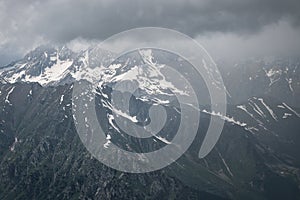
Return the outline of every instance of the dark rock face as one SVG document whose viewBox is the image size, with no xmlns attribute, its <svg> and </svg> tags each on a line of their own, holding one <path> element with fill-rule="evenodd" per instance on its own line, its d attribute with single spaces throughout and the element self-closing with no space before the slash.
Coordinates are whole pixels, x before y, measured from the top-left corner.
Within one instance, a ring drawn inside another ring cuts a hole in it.
<svg viewBox="0 0 300 200">
<path fill-rule="evenodd" d="M 108 168 L 92 157 L 82 144 L 75 130 L 71 109 L 71 97 L 72 85 L 68 85 L 44 88 L 37 84 L 16 83 L 18 84 L 1 84 L 0 145 L 1 160 L 0 177 L 0 199 L 79 199 L 188 199 L 280 199 L 284 198 L 295 199 L 299 197 L 299 159 L 297 152 L 299 125 L 299 118 L 295 116 L 273 122 L 269 120 L 268 130 L 254 134 L 237 125 L 226 123 L 221 137 L 216 147 L 205 159 L 199 160 L 196 156 L 202 137 L 201 133 L 205 128 L 200 129 L 197 138 L 186 154 L 175 163 L 165 169 L 145 174 L 127 174 Z M 239 109 L 232 105 L 229 109 L 230 115 L 238 114 Z M 239 114 L 240 120 L 252 122 L 246 115 Z M 202 115 L 203 120 L 209 120 L 210 115 Z M 292 144 L 286 145 L 289 140 L 293 140 Z"/>
<path fill-rule="evenodd" d="M 298 151 L 300 143 L 300 106 L 300 89 L 299 64 L 297 60 L 292 62 L 283 60 L 269 62 L 251 61 L 240 63 L 233 67 L 222 71 L 224 81 L 228 91 L 228 107 L 226 115 L 201 111 L 201 125 L 193 144 L 183 156 L 171 165 L 161 170 L 143 174 L 135 174 L 123 173 L 107 167 L 91 156 L 82 143 L 76 131 L 72 113 L 72 93 L 74 77 L 70 75 L 85 65 L 88 60 L 93 67 L 103 63 L 103 59 L 93 59 L 105 54 L 106 62 L 110 63 L 110 53 L 99 49 L 91 49 L 78 55 L 65 48 L 59 50 L 47 47 L 41 47 L 26 55 L 23 60 L 11 64 L 12 69 L 3 72 L 0 77 L 0 137 L 0 199 L 213 199 L 300 199 L 300 155 Z M 220 140 L 208 156 L 203 159 L 198 159 L 198 152 L 211 117 L 220 117 L 226 121 Z M 22 74 L 25 68 L 25 74 L 33 77 L 40 76 L 45 69 L 57 64 L 57 60 L 62 61 L 71 61 L 66 73 L 59 80 L 44 87 L 37 83 L 25 83 Z M 131 113 L 146 123 L 148 105 L 133 98 Z M 135 150 L 152 150 L 161 146 L 151 146 L 146 143 L 126 138 L 126 142 L 131 142 Z M 11 78 L 17 83 L 11 84 L 6 81 Z M 120 147 L 126 147 L 120 138 Z M 99 121 L 105 115 L 98 114 Z M 13 78 L 16 73 L 21 80 Z M 201 108 L 209 109 L 205 103 Z M 97 96 L 100 103 L 103 96 Z M 110 125 L 105 121 L 108 130 Z M 165 131 L 173 132 L 172 128 Z"/>
<path fill-rule="evenodd" d="M 127 174 L 108 168 L 92 157 L 82 144 L 76 133 L 71 112 L 71 85 L 44 88 L 37 84 L 28 84 L 20 83 L 12 85 L 6 84 L 1 86 L 1 111 L 0 120 L 1 138 L 0 151 L 1 155 L 0 182 L 0 199 L 7 199 L 101 199 L 202 199 L 221 199 L 223 198 L 187 186 L 177 179 L 169 175 L 165 170 L 144 174 Z M 12 89 L 7 101 L 4 100 Z M 60 104 L 62 94 L 64 97 Z"/>
</svg>

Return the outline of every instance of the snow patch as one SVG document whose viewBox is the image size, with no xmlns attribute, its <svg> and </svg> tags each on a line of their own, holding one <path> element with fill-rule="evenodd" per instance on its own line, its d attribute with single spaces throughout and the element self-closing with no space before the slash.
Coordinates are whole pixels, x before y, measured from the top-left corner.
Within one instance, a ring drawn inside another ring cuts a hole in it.
<svg viewBox="0 0 300 200">
<path fill-rule="evenodd" d="M 13 86 L 8 93 L 5 99 L 5 103 L 9 103 L 7 104 L 12 105 L 10 101 L 9 100 L 10 95 L 11 95 L 15 88 L 15 86 Z"/>
<path fill-rule="evenodd" d="M 280 75 L 282 74 L 282 70 L 271 69 L 269 70 L 264 69 L 265 72 L 267 77 L 269 78 L 270 82 L 269 86 L 271 86 L 272 85 L 280 79 Z"/>
<path fill-rule="evenodd" d="M 156 135 L 153 135 L 154 137 L 166 144 L 171 144 L 171 142 L 164 138 Z"/>
<path fill-rule="evenodd" d="M 226 168 L 227 172 L 231 175 L 232 178 L 233 176 L 233 175 L 230 169 L 225 160 L 219 151 L 217 149 L 218 154 L 221 159 L 223 163 Z"/>
<path fill-rule="evenodd" d="M 245 127 L 247 124 L 234 119 L 233 117 L 228 117 L 230 116 L 223 115 L 219 112 L 216 113 L 215 111 L 210 112 L 205 110 L 205 109 L 201 111 L 207 114 L 211 114 L 210 115 L 219 117 L 224 120 L 231 123 L 238 125 L 242 127 Z"/>
<path fill-rule="evenodd" d="M 10 147 L 10 151 L 13 151 L 11 152 L 15 151 L 15 146 L 18 142 L 18 138 L 16 136 L 14 142 Z"/>
<path fill-rule="evenodd" d="M 283 102 L 282 104 L 292 112 L 298 117 L 300 118 L 300 114 L 298 113 L 285 103 Z"/>
<path fill-rule="evenodd" d="M 111 142 L 110 139 L 111 141 L 111 136 L 108 134 L 107 133 L 106 140 L 107 140 L 105 144 L 104 145 L 103 144 L 104 148 L 108 148 Z"/>
<path fill-rule="evenodd" d="M 64 99 L 64 95 L 62 95 L 60 99 L 60 103 L 61 105 Z"/>
<path fill-rule="evenodd" d="M 53 82 L 61 80 L 64 76 L 65 75 L 64 72 L 70 67 L 73 62 L 74 61 L 69 60 L 65 61 L 59 60 L 56 61 L 58 62 L 50 67 L 47 67 L 44 72 L 44 73 L 38 76 L 32 76 L 26 75 L 25 77 L 25 81 L 28 82 L 37 82 L 44 86 L 50 83 L 51 82 Z"/>
<path fill-rule="evenodd" d="M 278 121 L 277 117 L 271 108 L 266 104 L 262 98 L 258 98 L 259 101 L 263 104 L 270 114 L 274 120 Z"/>
<path fill-rule="evenodd" d="M 288 113 L 284 113 L 283 117 L 281 118 L 285 119 L 289 117 L 290 116 L 292 116 L 292 114 Z"/>
</svg>

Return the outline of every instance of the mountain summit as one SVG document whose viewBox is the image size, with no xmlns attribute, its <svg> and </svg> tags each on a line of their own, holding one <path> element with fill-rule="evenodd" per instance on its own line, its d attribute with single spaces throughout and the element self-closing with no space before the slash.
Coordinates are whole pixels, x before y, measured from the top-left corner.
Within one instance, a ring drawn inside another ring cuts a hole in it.
<svg viewBox="0 0 300 200">
<path fill-rule="evenodd" d="M 105 63 L 109 62 L 110 55 L 111 53 L 94 46 L 84 51 L 77 53 L 74 52 L 65 46 L 57 47 L 43 45 L 25 55 L 23 59 L 21 59 L 1 68 L 0 71 L 1 82 L 13 83 L 20 82 L 36 82 L 43 86 L 51 86 L 60 85 L 73 82 L 74 80 L 85 79 L 98 78 L 99 73 L 97 71 L 93 71 L 93 68 L 100 67 Z"/>
</svg>

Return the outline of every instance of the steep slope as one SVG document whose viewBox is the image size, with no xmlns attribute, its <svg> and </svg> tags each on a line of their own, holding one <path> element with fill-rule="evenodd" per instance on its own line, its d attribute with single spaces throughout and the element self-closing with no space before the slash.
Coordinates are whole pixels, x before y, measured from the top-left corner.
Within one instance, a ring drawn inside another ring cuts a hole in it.
<svg viewBox="0 0 300 200">
<path fill-rule="evenodd" d="M 0 107 L 2 111 L 0 116 L 1 126 L 1 167 L 0 171 L 1 181 L 1 199 L 57 198 L 66 199 L 74 198 L 117 199 L 158 199 L 174 198 L 179 199 L 219 199 L 220 197 L 234 199 L 296 199 L 299 195 L 299 166 L 295 152 L 285 151 L 281 144 L 285 142 L 269 145 L 270 141 L 274 135 L 262 132 L 250 133 L 247 128 L 230 122 L 226 122 L 222 135 L 216 147 L 205 159 L 197 160 L 197 155 L 206 126 L 201 126 L 199 133 L 193 144 L 183 157 L 166 169 L 146 174 L 127 174 L 108 168 L 93 158 L 84 147 L 76 133 L 71 111 L 71 95 L 72 85 L 44 88 L 37 84 L 30 84 L 18 83 L 13 85 L 7 84 L 1 85 L 1 102 Z M 300 141 L 292 135 L 297 135 L 294 129 L 298 127 L 299 119 L 293 116 L 276 123 L 282 129 L 271 129 L 275 133 L 287 137 L 292 137 L 295 142 Z M 201 120 L 207 123 L 212 115 L 203 113 Z M 229 112 L 240 111 L 234 107 L 230 107 Z M 288 135 L 284 133 L 293 133 Z"/>
<path fill-rule="evenodd" d="M 0 116 L 1 126 L 1 138 L 0 199 L 52 199 L 56 198 L 63 199 L 83 199 L 87 198 L 98 199 L 184 199 L 222 199 L 222 198 L 187 186 L 177 179 L 169 175 L 165 170 L 146 174 L 126 174 L 106 167 L 91 156 L 84 147 L 76 133 L 71 112 L 71 85 L 44 88 L 36 84 L 17 84 L 12 85 L 6 84 L 0 86 L 2 92 L 0 96 L 1 100 L 0 106 L 2 111 Z"/>
<path fill-rule="evenodd" d="M 94 47 L 76 54 L 65 48 L 40 47 L 27 55 L 23 59 L 1 69 L 0 102 L 0 153 L 1 157 L 0 178 L 0 199 L 76 199 L 80 198 L 105 199 L 282 199 L 300 199 L 300 159 L 298 151 L 300 126 L 299 89 L 298 61 L 274 61 L 270 62 L 252 61 L 238 64 L 235 68 L 223 71 L 223 78 L 228 91 L 228 113 L 220 113 L 210 110 L 208 96 L 204 86 L 197 83 L 201 101 L 199 110 L 202 124 L 192 145 L 182 157 L 165 169 L 145 174 L 127 174 L 108 168 L 92 157 L 82 144 L 76 132 L 71 109 L 72 105 L 71 101 L 73 82 L 83 79 L 99 83 L 96 94 L 98 118 L 110 132 L 112 139 L 117 138 L 114 142 L 122 147 L 139 151 L 150 151 L 168 143 L 167 137 L 171 137 L 176 131 L 176 126 L 171 126 L 165 132 L 166 138 L 158 137 L 145 142 L 120 134 L 110 115 L 114 108 L 110 106 L 105 107 L 105 116 L 99 107 L 111 103 L 110 94 L 116 80 L 137 78 L 142 87 L 131 99 L 130 119 L 137 119 L 141 123 L 147 123 L 149 102 L 166 106 L 173 105 L 175 101 L 166 101 L 164 97 L 181 91 L 171 85 L 159 70 L 146 67 L 154 60 L 160 59 L 172 63 L 175 58 L 164 56 L 149 59 L 144 53 L 124 59 L 120 58 L 120 63 L 103 68 L 110 63 L 113 53 Z M 210 154 L 203 159 L 198 159 L 198 152 L 211 117 L 225 119 L 225 125 L 220 139 Z M 157 78 L 160 82 L 147 82 L 148 75 Z M 191 76 L 190 80 L 197 82 L 201 81 Z M 157 91 L 158 95 L 151 96 L 152 91 Z M 137 66 L 144 71 L 140 75 Z M 121 101 L 125 96 L 119 95 Z"/>
</svg>

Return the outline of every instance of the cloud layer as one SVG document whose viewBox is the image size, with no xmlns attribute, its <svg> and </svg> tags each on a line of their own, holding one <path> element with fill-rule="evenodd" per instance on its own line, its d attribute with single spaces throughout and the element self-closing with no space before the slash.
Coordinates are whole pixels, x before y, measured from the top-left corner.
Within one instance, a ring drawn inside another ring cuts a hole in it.
<svg viewBox="0 0 300 200">
<path fill-rule="evenodd" d="M 28 0 L 21 1 L 13 0 L 2 0 L 0 4 L 0 63 L 2 64 L 16 56 L 18 56 L 37 45 L 44 42 L 54 42 L 63 43 L 71 41 L 77 38 L 81 38 L 95 40 L 102 40 L 114 34 L 131 28 L 147 26 L 156 26 L 169 28 L 177 30 L 196 38 L 199 37 L 206 38 L 206 41 L 213 41 L 212 36 L 229 35 L 238 39 L 247 37 L 252 38 L 264 31 L 272 25 L 280 25 L 283 21 L 294 33 L 299 33 L 300 17 L 300 0 L 294 0 L 208 0 L 204 1 L 194 0 L 154 0 L 150 1 L 132 0 L 88 0 L 67 0 L 63 1 L 59 0 L 38 1 Z M 292 39 L 284 36 L 279 40 Z"/>
</svg>

